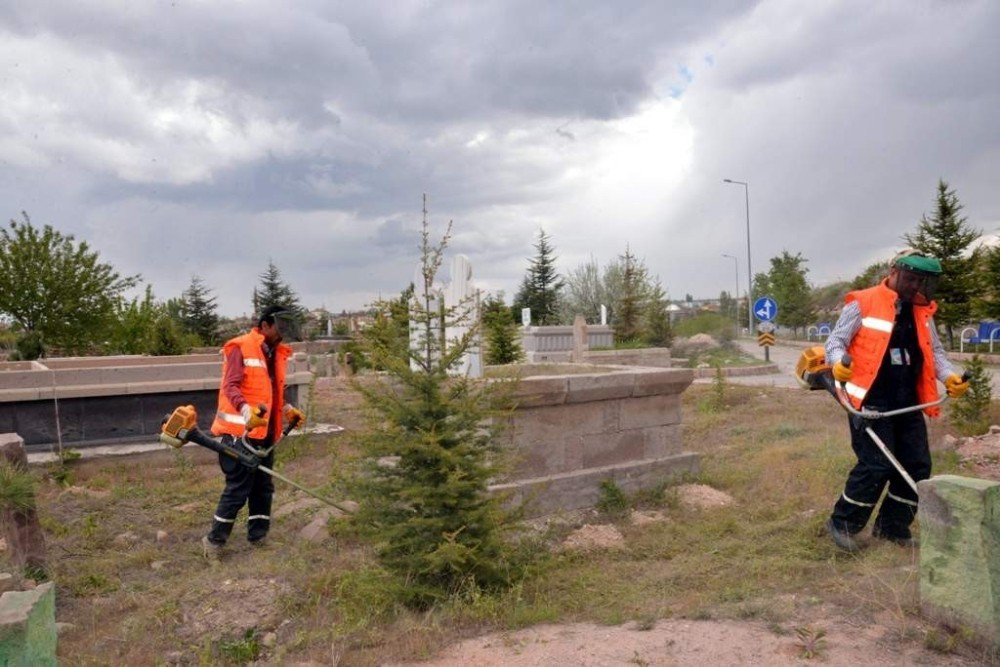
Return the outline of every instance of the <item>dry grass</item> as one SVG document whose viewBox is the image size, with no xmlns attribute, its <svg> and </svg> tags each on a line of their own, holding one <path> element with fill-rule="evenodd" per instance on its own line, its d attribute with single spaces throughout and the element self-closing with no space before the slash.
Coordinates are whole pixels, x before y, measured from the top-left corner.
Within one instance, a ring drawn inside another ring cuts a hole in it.
<svg viewBox="0 0 1000 667">
<path fill-rule="evenodd" d="M 789 634 L 823 614 L 890 625 L 899 642 L 922 642 L 921 625 L 915 614 L 916 573 L 912 552 L 889 545 L 876 546 L 857 556 L 841 554 L 822 533 L 822 524 L 852 462 L 844 414 L 825 395 L 770 388 L 727 387 L 725 409 L 706 409 L 709 386 L 694 386 L 684 395 L 685 448 L 704 454 L 700 481 L 731 494 L 737 502 L 732 508 L 686 511 L 670 492 L 644 494 L 642 503 L 659 507 L 667 521 L 641 526 L 621 525 L 626 548 L 613 552 L 548 554 L 519 586 L 500 595 L 457 594 L 449 604 L 418 614 L 399 608 L 391 581 L 374 565 L 365 549 L 343 532 L 322 545 L 300 541 L 297 533 L 311 518 L 305 512 L 277 519 L 268 548 L 254 551 L 241 540 L 246 527 L 237 524 L 230 554 L 221 567 L 208 567 L 196 546 L 208 526 L 222 481 L 212 454 L 201 450 L 177 456 L 171 451 L 138 457 L 73 464 L 72 479 L 91 493 L 69 493 L 51 482 L 40 486 L 39 503 L 58 589 L 58 619 L 75 625 L 60 638 L 61 665 L 155 664 L 175 650 L 202 664 L 241 664 L 252 654 L 273 664 L 301 660 L 350 665 L 429 657 L 447 643 L 491 629 L 516 628 L 542 622 L 584 620 L 613 624 L 634 620 L 646 624 L 665 617 L 760 619 Z M 288 442 L 278 467 L 292 478 L 337 495 L 330 483 L 354 437 L 351 431 L 337 436 L 309 436 Z M 335 384 L 319 382 L 313 414 L 316 419 L 361 428 L 357 399 Z M 954 455 L 936 454 L 936 472 L 957 471 Z M 278 483 L 276 507 L 303 496 Z M 277 636 L 273 648 L 260 643 L 269 631 Z M 118 538 L 128 531 L 139 537 L 135 544 Z M 169 541 L 156 542 L 156 530 L 168 531 Z"/>
</svg>

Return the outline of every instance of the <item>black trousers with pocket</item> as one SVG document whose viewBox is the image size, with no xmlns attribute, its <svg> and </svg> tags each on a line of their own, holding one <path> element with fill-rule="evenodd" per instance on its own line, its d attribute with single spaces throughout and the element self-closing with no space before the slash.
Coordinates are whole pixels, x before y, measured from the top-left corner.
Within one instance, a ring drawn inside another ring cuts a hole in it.
<svg viewBox="0 0 1000 667">
<path fill-rule="evenodd" d="M 228 540 L 240 510 L 246 503 L 249 512 L 247 540 L 251 542 L 262 540 L 267 534 L 270 527 L 270 517 L 274 488 L 272 477 L 257 469 L 252 469 L 229 457 L 219 454 L 219 464 L 225 476 L 226 484 L 219 500 L 208 537 L 209 541 L 215 544 L 223 544 Z M 261 465 L 273 469 L 274 452 L 260 461 Z M 222 435 L 223 443 L 229 446 L 239 446 L 231 435 Z"/>
<path fill-rule="evenodd" d="M 916 482 L 929 478 L 931 471 L 931 463 L 925 419 L 922 412 L 914 412 L 864 423 L 850 417 L 851 445 L 857 457 L 857 463 L 849 474 L 844 491 L 833 508 L 832 519 L 838 528 L 852 534 L 861 531 L 867 523 L 887 483 L 888 490 L 873 525 L 873 531 L 889 537 L 911 537 L 910 526 L 917 512 L 917 495 L 892 465 L 864 430 L 868 425 Z"/>
</svg>

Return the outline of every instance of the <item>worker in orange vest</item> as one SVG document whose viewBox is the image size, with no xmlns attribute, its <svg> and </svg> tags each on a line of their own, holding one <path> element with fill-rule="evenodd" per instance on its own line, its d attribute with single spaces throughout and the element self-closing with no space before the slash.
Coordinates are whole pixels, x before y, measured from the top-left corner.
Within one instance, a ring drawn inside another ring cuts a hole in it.
<svg viewBox="0 0 1000 667">
<path fill-rule="evenodd" d="M 223 370 L 218 399 L 218 408 L 211 430 L 226 446 L 242 448 L 260 459 L 261 465 L 273 469 L 273 449 L 282 436 L 282 417 L 288 422 L 305 423 L 305 414 L 293 405 L 284 401 L 286 364 L 292 350 L 284 341 L 298 339 L 296 313 L 281 306 L 270 306 L 260 314 L 255 328 L 226 342 L 222 348 Z M 219 461 L 226 483 L 217 506 L 210 532 L 202 539 L 206 557 L 218 558 L 232 530 L 238 513 L 244 504 L 248 505 L 248 541 L 257 547 L 263 544 L 270 527 L 270 514 L 274 487 L 271 477 L 256 469 L 248 467 L 233 459 L 220 454 Z"/>
<path fill-rule="evenodd" d="M 842 383 L 854 407 L 883 412 L 935 401 L 939 398 L 937 382 L 942 380 L 950 398 L 962 396 L 969 386 L 952 368 L 938 336 L 933 317 L 938 305 L 932 299 L 942 269 L 939 260 L 907 249 L 893 259 L 888 277 L 875 287 L 848 293 L 841 314 L 826 343 L 826 356 L 836 382 Z M 851 445 L 858 459 L 825 527 L 838 547 L 853 552 L 860 548 L 854 536 L 865 527 L 887 483 L 888 490 L 873 524 L 872 536 L 906 546 L 916 546 L 910 530 L 917 508 L 917 495 L 868 436 L 864 424 L 852 417 L 850 421 Z M 925 417 L 919 410 L 867 422 L 915 481 L 927 479 L 932 471 Z M 923 410 L 930 417 L 937 417 L 940 411 L 937 406 Z M 850 354 L 851 366 L 841 363 L 845 353 Z"/>
</svg>

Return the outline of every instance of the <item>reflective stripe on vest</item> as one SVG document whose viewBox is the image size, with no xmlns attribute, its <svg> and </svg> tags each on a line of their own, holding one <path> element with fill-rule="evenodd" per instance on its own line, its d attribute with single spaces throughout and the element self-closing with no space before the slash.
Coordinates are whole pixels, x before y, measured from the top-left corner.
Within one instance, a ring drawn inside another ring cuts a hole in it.
<svg viewBox="0 0 1000 667">
<path fill-rule="evenodd" d="M 893 323 L 894 322 L 874 317 L 864 317 L 862 320 L 862 326 L 882 332 L 891 333 L 893 327 Z"/>
<path fill-rule="evenodd" d="M 273 437 L 272 444 L 276 444 L 281 438 L 281 418 L 284 401 L 283 395 L 287 360 L 291 354 L 291 347 L 280 343 L 274 351 L 274 378 L 269 377 L 268 365 L 263 352 L 264 336 L 255 328 L 250 332 L 230 340 L 223 346 L 223 379 L 226 375 L 229 353 L 235 346 L 240 349 L 243 360 L 243 372 L 239 390 L 245 401 L 253 407 L 263 403 L 269 412 L 273 410 L 275 415 L 267 414 L 267 425 L 255 428 L 246 435 L 255 439 L 264 439 L 270 430 Z M 220 384 L 216 418 L 211 427 L 212 433 L 216 435 L 228 434 L 237 437 L 245 434 L 245 423 L 236 407 L 231 404 Z M 278 394 L 273 395 L 276 386 Z"/>
<path fill-rule="evenodd" d="M 233 424 L 246 425 L 242 415 L 238 415 L 219 411 L 216 414 L 216 418 Z"/>
</svg>

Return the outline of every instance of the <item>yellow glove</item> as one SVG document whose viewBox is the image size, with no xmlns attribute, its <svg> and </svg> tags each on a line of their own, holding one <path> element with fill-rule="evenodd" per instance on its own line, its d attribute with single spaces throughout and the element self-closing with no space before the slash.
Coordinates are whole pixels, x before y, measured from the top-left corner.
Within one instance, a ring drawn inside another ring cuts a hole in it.
<svg viewBox="0 0 1000 667">
<path fill-rule="evenodd" d="M 259 427 L 266 427 L 268 423 L 266 417 L 266 409 L 262 404 L 255 409 L 248 404 L 244 404 L 241 409 L 241 413 L 243 417 L 245 426 L 247 432 L 251 431 Z"/>
<path fill-rule="evenodd" d="M 306 417 L 305 413 L 294 406 L 290 404 L 287 404 L 284 409 L 284 414 L 286 423 L 293 424 L 298 428 L 300 428 L 306 424 Z"/>
<path fill-rule="evenodd" d="M 959 398 L 965 394 L 969 387 L 969 380 L 964 381 L 958 374 L 952 374 L 946 379 L 944 383 L 949 397 L 955 399 Z"/>
<path fill-rule="evenodd" d="M 845 383 L 851 380 L 854 371 L 849 367 L 844 365 L 839 361 L 834 364 L 832 368 L 832 373 L 835 380 L 839 383 Z"/>
</svg>

